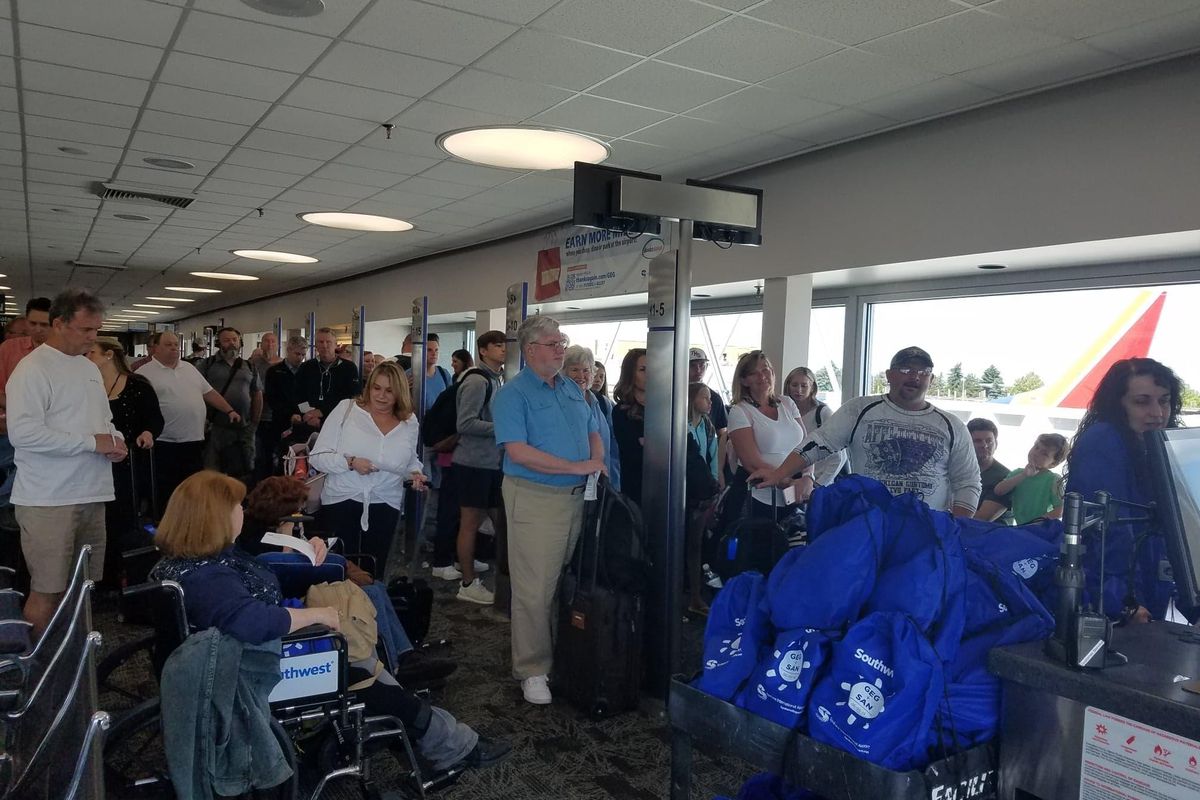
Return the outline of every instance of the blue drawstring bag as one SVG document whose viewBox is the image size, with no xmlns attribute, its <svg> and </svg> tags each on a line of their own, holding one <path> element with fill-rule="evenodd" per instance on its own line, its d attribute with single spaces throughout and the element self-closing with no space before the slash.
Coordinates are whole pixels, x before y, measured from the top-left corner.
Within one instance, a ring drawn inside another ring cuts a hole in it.
<svg viewBox="0 0 1200 800">
<path fill-rule="evenodd" d="M 765 649 L 756 667 L 737 701 L 738 706 L 790 729 L 797 728 L 803 730 L 806 723 L 806 706 L 814 684 L 827 658 L 829 639 L 820 632 L 811 630 L 782 631 L 776 638 L 774 647 Z"/>
<path fill-rule="evenodd" d="M 943 666 L 929 642 L 910 620 L 896 613 L 873 613 L 852 626 L 841 641 L 832 644 L 829 670 L 818 681 L 808 702 L 809 736 L 889 769 L 903 771 L 923 766 L 927 760 L 926 747 L 943 690 Z"/>
<path fill-rule="evenodd" d="M 887 530 L 885 540 L 889 545 L 874 589 L 864 609 L 864 614 L 876 611 L 890 611 L 905 614 L 927 635 L 943 661 L 949 661 L 956 653 L 963 629 L 966 571 L 957 520 L 949 513 L 932 509 L 912 493 L 897 496 L 884 513 Z"/>
<path fill-rule="evenodd" d="M 817 488 L 810 497 L 806 518 L 808 540 L 810 544 L 822 534 L 873 508 L 886 509 L 892 499 L 892 495 L 882 483 L 862 475 L 848 475 L 830 485 Z"/>
<path fill-rule="evenodd" d="M 863 605 L 873 589 L 877 570 L 884 550 L 884 527 L 883 512 L 874 507 L 827 533 L 806 547 L 791 549 L 773 569 L 767 583 L 767 593 L 771 622 L 777 630 L 805 629 L 830 630 L 840 629 L 857 618 Z"/>
<path fill-rule="evenodd" d="M 946 684 L 945 693 L 939 706 L 928 749 L 938 759 L 990 741 L 998 735 L 1001 697 L 1001 687 L 999 679 L 984 671 L 973 673 L 965 682 L 950 682 Z"/>
<path fill-rule="evenodd" d="M 703 670 L 696 684 L 699 689 L 727 701 L 732 700 L 753 670 L 759 658 L 760 650 L 770 639 L 770 625 L 763 601 L 766 581 L 758 572 L 745 572 L 730 579 L 717 595 L 710 609 L 704 637 Z"/>
<path fill-rule="evenodd" d="M 999 566 L 1007 568 L 1015 575 L 1021 578 L 1048 609 L 1055 608 L 1057 590 L 1054 584 L 1055 570 L 1058 562 L 1063 533 L 1062 523 L 1057 520 L 1044 520 L 1017 527 L 1000 526 L 975 520 L 960 520 L 961 538 L 964 549 Z"/>
</svg>

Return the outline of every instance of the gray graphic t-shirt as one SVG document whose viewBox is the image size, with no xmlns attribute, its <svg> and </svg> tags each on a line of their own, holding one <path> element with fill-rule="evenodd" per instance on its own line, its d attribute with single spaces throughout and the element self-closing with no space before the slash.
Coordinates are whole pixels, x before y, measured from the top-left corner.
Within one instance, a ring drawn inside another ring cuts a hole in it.
<svg viewBox="0 0 1200 800">
<path fill-rule="evenodd" d="M 955 504 L 974 509 L 978 506 L 981 488 L 980 474 L 968 431 L 961 420 L 930 405 L 919 411 L 907 411 L 896 406 L 884 396 L 869 396 L 850 400 L 804 440 L 798 449 L 812 462 L 847 449 L 851 471 L 879 480 L 895 495 L 913 491 L 933 508 L 948 510 Z"/>
</svg>

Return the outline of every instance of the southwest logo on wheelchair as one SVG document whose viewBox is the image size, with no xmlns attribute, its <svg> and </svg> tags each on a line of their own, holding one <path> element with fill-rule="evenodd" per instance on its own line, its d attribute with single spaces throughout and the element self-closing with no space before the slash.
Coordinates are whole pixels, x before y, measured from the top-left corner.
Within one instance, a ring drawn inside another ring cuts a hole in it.
<svg viewBox="0 0 1200 800">
<path fill-rule="evenodd" d="M 327 662 L 309 667 L 292 667 L 290 666 L 281 668 L 281 678 L 284 680 L 291 680 L 316 675 L 332 673 L 334 669 L 334 665 L 332 661 Z"/>
<path fill-rule="evenodd" d="M 280 681 L 274 688 L 268 698 L 271 703 L 336 692 L 338 688 L 338 669 L 336 656 L 328 652 L 318 652 L 302 655 L 282 658 L 280 664 Z"/>
</svg>

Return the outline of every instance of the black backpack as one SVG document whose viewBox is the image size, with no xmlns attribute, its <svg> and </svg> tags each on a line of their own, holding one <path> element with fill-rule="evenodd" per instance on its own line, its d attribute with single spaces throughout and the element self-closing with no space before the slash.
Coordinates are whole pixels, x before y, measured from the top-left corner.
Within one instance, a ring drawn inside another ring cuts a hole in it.
<svg viewBox="0 0 1200 800">
<path fill-rule="evenodd" d="M 477 367 L 466 370 L 457 381 L 450 384 L 436 399 L 423 418 L 421 425 L 421 433 L 422 443 L 438 452 L 449 452 L 453 450 L 458 439 L 457 422 L 458 415 L 457 404 L 457 391 L 469 374 L 480 374 L 487 380 L 484 402 L 480 414 L 490 401 L 492 393 L 492 382 L 487 371 Z"/>
</svg>

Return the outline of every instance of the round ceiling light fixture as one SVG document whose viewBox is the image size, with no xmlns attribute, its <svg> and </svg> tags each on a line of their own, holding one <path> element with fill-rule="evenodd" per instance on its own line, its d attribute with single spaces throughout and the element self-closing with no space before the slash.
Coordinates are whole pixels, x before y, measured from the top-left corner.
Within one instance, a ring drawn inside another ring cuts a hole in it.
<svg viewBox="0 0 1200 800">
<path fill-rule="evenodd" d="M 325 10 L 324 0 L 241 0 L 244 4 L 256 10 L 272 15 L 288 17 L 309 17 L 318 15 Z"/>
<path fill-rule="evenodd" d="M 260 279 L 255 276 L 233 273 L 201 272 L 190 272 L 189 274 L 193 276 L 210 279 L 241 281 L 256 281 Z"/>
<path fill-rule="evenodd" d="M 165 289 L 174 292 L 197 293 L 209 294 L 214 293 L 221 293 L 221 290 L 217 289 L 197 287 L 166 286 Z"/>
<path fill-rule="evenodd" d="M 57 148 L 60 152 L 71 155 L 88 155 L 88 151 L 82 149 L 77 147 L 67 146 L 61 146 Z"/>
<path fill-rule="evenodd" d="M 186 170 L 194 169 L 196 165 L 185 160 L 165 157 L 147 157 L 142 159 L 144 163 L 157 167 L 169 169 Z"/>
<path fill-rule="evenodd" d="M 240 257 L 257 260 L 271 261 L 279 263 L 317 263 L 319 259 L 309 256 L 276 251 L 256 250 L 234 250 L 230 253 Z"/>
<path fill-rule="evenodd" d="M 129 213 L 119 213 L 113 215 L 115 218 L 130 221 L 151 221 L 150 217 L 144 215 Z"/>
<path fill-rule="evenodd" d="M 380 232 L 399 232 L 412 230 L 415 225 L 399 219 L 382 216 L 344 212 L 311 212 L 296 215 L 302 220 L 311 224 L 328 227 L 341 229 Z"/>
<path fill-rule="evenodd" d="M 1001 270 L 1006 269 L 1007 265 L 1001 264 L 996 264 L 981 264 L 977 266 L 978 269 L 985 270 Z"/>
<path fill-rule="evenodd" d="M 507 126 L 485 126 L 461 129 L 444 133 L 437 138 L 437 146 L 452 156 L 477 164 L 512 169 L 536 170 L 570 169 L 576 161 L 599 164 L 610 157 L 611 151 L 607 144 L 584 134 L 546 127 L 511 125 Z"/>
<path fill-rule="evenodd" d="M 145 299 L 172 302 L 195 302 L 195 298 L 166 297 L 168 296 L 149 296 Z"/>
</svg>

